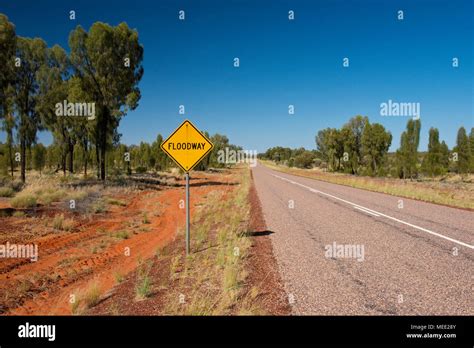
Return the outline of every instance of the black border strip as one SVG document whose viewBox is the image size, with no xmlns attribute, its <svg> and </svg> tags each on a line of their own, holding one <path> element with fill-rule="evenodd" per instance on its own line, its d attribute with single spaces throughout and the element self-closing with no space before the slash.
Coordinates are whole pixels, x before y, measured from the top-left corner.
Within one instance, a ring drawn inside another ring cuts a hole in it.
<svg viewBox="0 0 474 348">
<path fill-rule="evenodd" d="M 18 344 L 25 346 L 33 345 L 37 343 L 49 345 L 62 344 L 94 344 L 109 345 L 126 344 L 133 346 L 148 344 L 162 345 L 167 344 L 185 344 L 194 346 L 200 344 L 216 344 L 220 345 L 237 344 L 251 344 L 266 345 L 285 344 L 293 346 L 299 344 L 356 345 L 387 344 L 391 345 L 426 346 L 472 347 L 474 341 L 473 316 L 439 316 L 435 317 L 419 316 L 256 316 L 249 317 L 239 316 L 218 316 L 208 317 L 186 316 L 158 316 L 154 317 L 134 316 L 4 316 L 0 318 L 0 344 L 2 348 Z M 50 342 L 45 338 L 18 338 L 18 327 L 27 323 L 41 325 L 55 324 L 55 342 Z M 407 338 L 408 333 L 427 333 L 431 330 L 413 330 L 412 325 L 435 325 L 431 332 L 456 334 L 456 338 Z M 439 329 L 436 325 L 456 325 L 456 329 Z"/>
</svg>

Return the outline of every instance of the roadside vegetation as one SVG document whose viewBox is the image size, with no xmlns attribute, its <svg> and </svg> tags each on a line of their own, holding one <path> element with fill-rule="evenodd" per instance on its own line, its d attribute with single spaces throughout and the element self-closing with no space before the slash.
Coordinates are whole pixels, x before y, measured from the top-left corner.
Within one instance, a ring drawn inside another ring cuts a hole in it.
<svg viewBox="0 0 474 348">
<path fill-rule="evenodd" d="M 292 168 L 269 161 L 263 161 L 260 162 L 271 168 L 282 172 L 332 183 L 354 187 L 371 191 L 384 193 L 402 197 L 461 208 L 474 209 L 474 202 L 472 198 L 474 195 L 474 175 L 470 174 L 462 177 L 459 175 L 454 174 L 445 178 L 410 180 L 403 180 L 391 178 L 361 176 L 357 176 L 341 173 L 331 173 L 318 168 L 306 169 Z"/>
<path fill-rule="evenodd" d="M 180 315 L 237 315 L 266 314 L 259 304 L 260 289 L 249 282 L 249 258 L 252 239 L 248 234 L 250 227 L 250 211 L 249 192 L 251 183 L 250 172 L 248 168 L 237 168 L 223 174 L 229 177 L 234 184 L 226 187 L 219 186 L 211 189 L 201 203 L 197 205 L 192 215 L 191 228 L 191 254 L 187 257 L 184 251 L 184 227 L 180 228 L 175 241 L 157 249 L 154 258 L 147 260 L 139 260 L 135 271 L 125 277 L 114 275 L 117 287 L 110 297 L 98 306 L 84 313 L 101 314 Z"/>
<path fill-rule="evenodd" d="M 246 261 L 252 241 L 245 233 L 249 231 L 250 208 L 248 198 L 250 186 L 250 177 L 248 169 L 241 169 L 241 182 L 235 190 L 224 192 L 220 191 L 208 196 L 205 204 L 200 209 L 193 220 L 192 227 L 194 236 L 193 243 L 193 252 L 189 257 L 179 256 L 174 266 L 170 267 L 170 279 L 174 279 L 173 285 L 167 293 L 163 314 L 200 315 L 259 314 L 264 313 L 254 300 L 258 293 L 256 288 L 249 289 L 245 286 L 248 275 L 246 267 Z"/>
<path fill-rule="evenodd" d="M 315 138 L 316 150 L 307 150 L 303 148 L 295 149 L 280 147 L 274 147 L 259 155 L 260 159 L 267 160 L 290 167 L 303 168 L 319 168 L 328 172 L 346 173 L 358 176 L 373 176 L 406 179 L 434 178 L 452 173 L 462 175 L 474 173 L 474 127 L 468 135 L 464 126 L 459 128 L 454 148 L 450 150 L 445 142 L 439 140 L 439 129 L 431 127 L 429 131 L 428 152 L 418 152 L 420 137 L 421 124 L 420 120 L 409 120 L 406 129 L 401 136 L 399 149 L 394 153 L 387 152 L 392 143 L 392 135 L 379 123 L 370 123 L 368 117 L 354 116 L 341 129 L 327 128 L 318 132 Z"/>
<path fill-rule="evenodd" d="M 440 141 L 438 129 L 432 127 L 429 131 L 428 152 L 418 152 L 421 124 L 420 120 L 409 120 L 400 140 L 400 147 L 393 153 L 387 152 L 393 140 L 391 133 L 378 123 L 370 123 L 368 117 L 356 116 L 349 120 L 341 129 L 329 128 L 319 131 L 315 138 L 316 150 L 294 149 L 279 147 L 274 147 L 259 155 L 261 161 L 275 169 L 334 183 L 410 198 L 457 207 L 474 209 L 472 197 L 474 193 L 474 127 L 468 135 L 464 127 L 460 127 L 457 134 L 456 145 L 450 150 L 444 141 Z"/>
</svg>

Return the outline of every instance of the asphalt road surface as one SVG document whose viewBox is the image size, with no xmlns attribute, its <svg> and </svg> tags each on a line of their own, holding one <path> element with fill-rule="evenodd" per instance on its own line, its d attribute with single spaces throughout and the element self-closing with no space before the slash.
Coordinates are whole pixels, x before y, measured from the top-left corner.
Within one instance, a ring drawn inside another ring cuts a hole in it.
<svg viewBox="0 0 474 348">
<path fill-rule="evenodd" d="M 273 232 L 270 236 L 285 289 L 294 314 L 332 315 L 474 315 L 474 216 L 473 212 L 338 185 L 278 172 L 259 164 L 252 171 L 268 230 Z M 402 199 L 404 208 L 399 208 Z"/>
</svg>

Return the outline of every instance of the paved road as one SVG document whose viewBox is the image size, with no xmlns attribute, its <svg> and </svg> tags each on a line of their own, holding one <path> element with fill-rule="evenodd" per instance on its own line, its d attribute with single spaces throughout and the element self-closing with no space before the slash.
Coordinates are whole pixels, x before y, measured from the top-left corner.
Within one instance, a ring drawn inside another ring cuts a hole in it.
<svg viewBox="0 0 474 348">
<path fill-rule="evenodd" d="M 474 315 L 474 213 L 467 211 L 403 198 L 403 209 L 398 208 L 401 198 L 295 176 L 274 171 L 259 164 L 253 170 L 253 176 L 267 226 L 270 231 L 274 251 L 287 294 L 295 314 L 338 315 L 388 315 L 392 314 L 421 315 Z"/>
</svg>

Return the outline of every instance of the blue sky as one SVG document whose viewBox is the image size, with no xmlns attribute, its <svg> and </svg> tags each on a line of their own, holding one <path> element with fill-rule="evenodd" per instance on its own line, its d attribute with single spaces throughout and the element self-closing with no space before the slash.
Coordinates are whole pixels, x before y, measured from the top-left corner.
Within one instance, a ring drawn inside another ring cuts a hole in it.
<svg viewBox="0 0 474 348">
<path fill-rule="evenodd" d="M 122 142 L 130 144 L 154 140 L 159 132 L 166 137 L 187 117 L 200 129 L 228 135 L 232 143 L 260 151 L 272 146 L 280 146 L 315 148 L 314 137 L 318 130 L 328 127 L 340 127 L 351 117 L 358 114 L 369 116 L 371 121 L 381 123 L 393 133 L 392 150 L 396 150 L 408 117 L 380 117 L 380 104 L 389 100 L 420 103 L 422 128 L 420 150 L 426 150 L 429 126 L 439 127 L 441 138 L 453 147 L 458 127 L 463 126 L 469 130 L 474 124 L 473 82 L 474 33 L 472 0 L 443 1 L 363 0 L 286 1 L 240 0 L 161 1 L 135 0 L 95 1 L 87 0 L 63 1 L 2 1 L 0 12 L 6 14 L 15 25 L 18 36 L 45 38 L 49 46 L 59 44 L 66 48 L 69 32 L 78 24 L 88 29 L 93 22 L 102 21 L 114 25 L 124 21 L 137 30 L 145 52 L 143 64 L 145 72 L 140 85 L 142 96 L 139 107 L 121 121 Z M 39 140 L 49 144 L 52 137 L 44 132 L 39 135 Z M 179 9 L 186 11 L 186 21 L 178 21 Z M 451 64 L 453 56 L 459 58 L 459 68 L 453 68 Z M 295 21 L 288 21 L 288 10 L 295 10 Z M 397 10 L 404 10 L 404 21 L 397 21 Z M 344 56 L 351 60 L 348 69 L 341 66 Z M 69 20 L 69 10 L 76 10 L 76 21 Z M 240 58 L 240 68 L 233 68 L 233 57 Z M 185 105 L 186 115 L 178 115 L 179 104 Z M 288 104 L 295 105 L 295 115 L 288 115 Z"/>
</svg>

